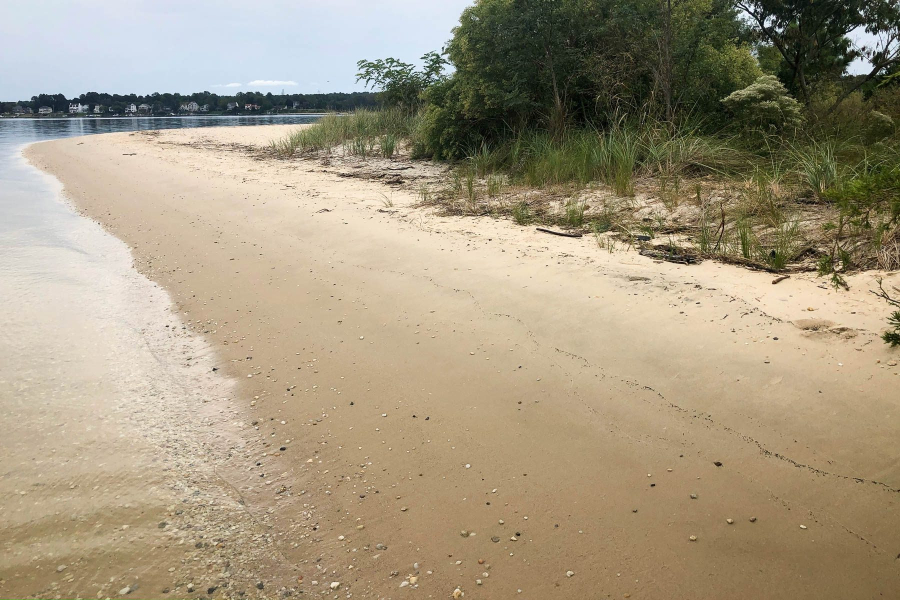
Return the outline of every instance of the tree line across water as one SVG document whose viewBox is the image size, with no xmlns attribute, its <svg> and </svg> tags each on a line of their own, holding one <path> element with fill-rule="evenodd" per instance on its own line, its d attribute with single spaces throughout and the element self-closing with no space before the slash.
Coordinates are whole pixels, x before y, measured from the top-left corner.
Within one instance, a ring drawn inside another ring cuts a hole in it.
<svg viewBox="0 0 900 600">
<path fill-rule="evenodd" d="M 374 108 L 380 103 L 373 92 L 308 94 L 278 94 L 255 92 L 242 92 L 232 95 L 220 95 L 204 91 L 192 94 L 154 93 L 146 95 L 129 94 L 123 95 L 92 92 L 69 98 L 62 94 L 39 94 L 26 101 L 10 102 L 0 102 L 0 113 L 11 113 L 16 106 L 30 108 L 36 115 L 41 107 L 51 107 L 55 113 L 69 113 L 69 104 L 87 105 L 90 112 L 98 105 L 102 107 L 104 113 L 124 114 L 127 107 L 132 104 L 138 106 L 144 104 L 150 106 L 150 114 L 163 114 L 178 113 L 181 106 L 192 102 L 208 107 L 209 112 L 234 113 L 244 113 L 246 104 L 254 106 L 251 112 L 292 111 L 334 111 L 345 112 L 360 108 Z"/>
</svg>

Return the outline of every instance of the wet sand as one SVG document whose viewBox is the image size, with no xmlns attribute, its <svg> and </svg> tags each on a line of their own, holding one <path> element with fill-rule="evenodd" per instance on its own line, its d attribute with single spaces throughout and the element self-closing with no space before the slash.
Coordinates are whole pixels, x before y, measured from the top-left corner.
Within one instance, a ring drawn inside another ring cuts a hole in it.
<svg viewBox="0 0 900 600">
<path fill-rule="evenodd" d="M 888 310 L 867 293 L 873 275 L 854 277 L 850 294 L 836 292 L 810 275 L 771 285 L 772 276 L 708 262 L 694 267 L 655 262 L 634 253 L 601 251 L 592 240 L 554 238 L 493 219 L 451 218 L 413 207 L 415 195 L 327 172 L 315 161 L 262 161 L 245 147 L 264 144 L 285 131 L 284 127 L 107 135 L 39 144 L 27 150 L 30 161 L 60 178 L 77 207 L 130 246 L 138 270 L 168 291 L 188 328 L 212 348 L 204 357 L 235 383 L 228 400 L 198 403 L 191 387 L 176 395 L 187 413 L 208 407 L 210 427 L 244 442 L 239 451 L 206 458 L 207 465 L 228 464 L 227 482 L 272 541 L 254 575 L 308 594 L 373 598 L 450 597 L 457 588 L 468 598 L 886 598 L 899 596 L 900 382 L 896 357 L 877 338 Z M 15 569 L 4 569 L 1 592 L 47 594 L 22 582 L 48 583 L 67 576 L 23 558 Z M 47 442 L 23 434 L 13 454 L 30 460 L 47 450 Z M 171 412 L 162 402 L 154 417 L 177 437 L 188 419 Z M 38 545 L 46 538 L 35 519 L 23 518 L 21 535 Z M 142 589 L 142 597 L 162 596 L 163 577 Z M 107 540 L 83 553 L 96 564 Z M 233 558 L 257 546 L 240 543 L 228 551 Z M 35 415 L 35 428 L 43 434 L 53 425 Z M 97 594 L 73 581 L 68 593 Z M 116 422 L 114 405 L 97 412 Z M 235 594 L 237 586 L 222 587 L 212 594 Z M 135 568 L 126 555 L 117 566 Z"/>
</svg>

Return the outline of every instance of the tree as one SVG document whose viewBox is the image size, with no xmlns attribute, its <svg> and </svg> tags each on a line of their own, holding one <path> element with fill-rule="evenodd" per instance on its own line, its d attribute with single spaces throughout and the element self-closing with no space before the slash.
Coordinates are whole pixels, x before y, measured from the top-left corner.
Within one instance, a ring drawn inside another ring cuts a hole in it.
<svg viewBox="0 0 900 600">
<path fill-rule="evenodd" d="M 425 66 L 418 71 L 414 65 L 402 62 L 394 58 L 380 59 L 374 61 L 360 60 L 357 64 L 359 71 L 356 77 L 357 82 L 363 81 L 368 88 L 380 89 L 385 104 L 413 108 L 421 106 L 423 92 L 429 87 L 443 80 L 444 76 L 443 72 L 447 62 L 440 53 L 430 52 L 422 57 Z"/>
<path fill-rule="evenodd" d="M 777 49 L 783 60 L 782 78 L 791 90 L 795 91 L 806 104 L 810 103 L 813 87 L 821 81 L 834 79 L 844 74 L 848 65 L 859 57 L 871 62 L 871 70 L 836 99 L 829 112 L 833 111 L 847 96 L 871 80 L 900 63 L 900 8 L 896 0 L 751 0 L 736 0 L 735 5 L 749 16 L 759 36 Z M 858 46 L 847 37 L 853 32 L 863 30 L 875 38 L 875 44 Z"/>
<path fill-rule="evenodd" d="M 481 0 L 464 11 L 446 52 L 456 71 L 445 84 L 435 86 L 428 94 L 430 103 L 424 132 L 432 154 L 451 158 L 465 152 L 466 146 L 485 138 L 489 143 L 522 128 L 544 128 L 557 138 L 573 125 L 602 126 L 627 115 L 638 118 L 651 114 L 675 121 L 684 108 L 707 116 L 724 113 L 719 99 L 751 83 L 762 74 L 751 51 L 749 31 L 739 19 L 730 0 Z"/>
</svg>

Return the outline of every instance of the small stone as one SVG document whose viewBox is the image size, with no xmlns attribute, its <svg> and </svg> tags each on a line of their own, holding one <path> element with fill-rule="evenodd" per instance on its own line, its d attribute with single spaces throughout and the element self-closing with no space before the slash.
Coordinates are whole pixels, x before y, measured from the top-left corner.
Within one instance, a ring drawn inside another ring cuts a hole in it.
<svg viewBox="0 0 900 600">
<path fill-rule="evenodd" d="M 167 522 L 163 522 L 165 521 L 158 523 L 158 527 L 159 529 L 163 529 L 167 527 Z"/>
<path fill-rule="evenodd" d="M 340 582 L 333 582 L 329 585 L 332 590 L 337 590 L 339 587 L 340 589 L 341 584 Z"/>
<path fill-rule="evenodd" d="M 460 536 L 466 538 L 464 537 L 468 537 L 469 533 L 468 531 L 464 530 L 463 529 L 460 533 Z"/>
<path fill-rule="evenodd" d="M 482 581 L 481 579 L 477 579 L 476 581 L 476 585 L 482 585 Z"/>
<path fill-rule="evenodd" d="M 60 573 L 66 570 L 67 566 L 65 565 L 59 565 L 56 569 L 57 572 Z"/>
<path fill-rule="evenodd" d="M 505 524 L 504 523 L 504 522 L 502 519 L 497 522 L 501 525 Z"/>
<path fill-rule="evenodd" d="M 411 576 L 410 575 L 409 580 L 410 585 L 414 585 L 417 583 L 418 577 L 416 576 Z"/>
<path fill-rule="evenodd" d="M 464 594 L 459 588 L 457 588 L 452 592 L 452 597 L 456 600 L 457 600 L 465 595 Z"/>
<path fill-rule="evenodd" d="M 407 581 L 402 581 L 399 587 L 402 588 L 409 586 L 411 584 Z"/>
<path fill-rule="evenodd" d="M 808 527 L 804 525 L 800 525 L 800 528 L 804 530 L 808 529 L 806 528 Z"/>
<path fill-rule="evenodd" d="M 697 494 L 693 493 L 691 493 L 690 496 L 691 499 L 696 499 L 698 498 Z"/>
<path fill-rule="evenodd" d="M 729 525 L 734 523 L 734 520 L 730 518 L 729 517 L 726 521 Z"/>
<path fill-rule="evenodd" d="M 256 584 L 256 588 L 259 590 L 263 590 L 264 589 L 264 585 L 263 582 L 257 582 Z"/>
<path fill-rule="evenodd" d="M 500 542 L 500 538 L 497 536 L 492 536 L 491 539 L 491 541 L 495 543 L 499 543 Z"/>
<path fill-rule="evenodd" d="M 478 559 L 478 563 L 479 565 L 483 565 L 485 561 L 483 560 L 485 559 Z"/>
<path fill-rule="evenodd" d="M 408 511 L 408 507 L 404 507 L 406 506 L 400 508 L 401 512 L 405 512 Z"/>
<path fill-rule="evenodd" d="M 754 517 L 750 517 L 749 520 L 751 523 L 755 523 L 757 521 L 757 517 L 753 516 Z"/>
<path fill-rule="evenodd" d="M 690 541 L 693 542 L 697 541 L 697 539 L 698 539 L 696 535 L 691 535 L 689 538 Z"/>
<path fill-rule="evenodd" d="M 130 594 L 132 590 L 130 586 L 123 587 L 125 588 L 120 589 L 118 593 L 120 596 L 124 596 Z"/>
<path fill-rule="evenodd" d="M 572 571 L 570 570 L 566 572 L 566 576 L 569 578 L 573 577 L 576 574 Z"/>
<path fill-rule="evenodd" d="M 195 589 L 193 584 L 191 583 L 187 585 L 187 592 L 192 593 Z M 258 582 L 257 587 L 258 589 L 262 589 L 262 584 Z"/>
</svg>

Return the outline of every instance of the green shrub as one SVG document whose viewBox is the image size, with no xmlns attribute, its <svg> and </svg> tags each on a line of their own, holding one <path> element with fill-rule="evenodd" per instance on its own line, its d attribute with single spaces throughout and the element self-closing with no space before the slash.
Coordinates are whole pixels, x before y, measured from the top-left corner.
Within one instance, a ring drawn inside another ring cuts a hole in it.
<svg viewBox="0 0 900 600">
<path fill-rule="evenodd" d="M 763 130 L 774 130 L 779 132 L 798 127 L 803 121 L 800 104 L 790 95 L 784 85 L 774 76 L 765 74 L 748 87 L 735 91 L 721 101 L 741 124 L 759 128 Z"/>
<path fill-rule="evenodd" d="M 885 332 L 882 336 L 883 341 L 892 347 L 896 347 L 900 346 L 900 311 L 894 311 L 888 320 L 888 324 L 892 329 L 892 331 Z"/>
</svg>

